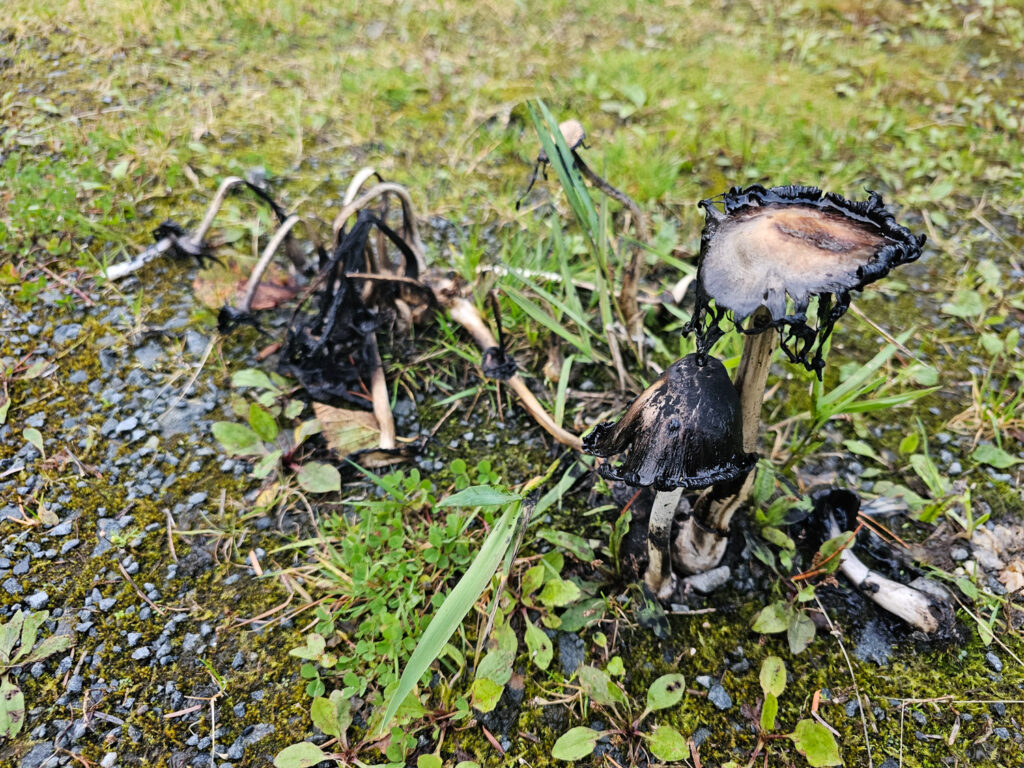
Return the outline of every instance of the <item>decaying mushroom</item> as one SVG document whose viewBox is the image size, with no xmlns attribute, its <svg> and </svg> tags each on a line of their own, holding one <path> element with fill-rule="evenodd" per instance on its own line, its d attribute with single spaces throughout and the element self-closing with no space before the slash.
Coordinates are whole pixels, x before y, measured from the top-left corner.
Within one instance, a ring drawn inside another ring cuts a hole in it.
<svg viewBox="0 0 1024 768">
<path fill-rule="evenodd" d="M 698 353 L 703 358 L 722 334 L 721 323 L 730 312 L 736 327 L 746 335 L 742 357 L 734 379 L 740 395 L 743 424 L 743 450 L 753 452 L 756 447 L 761 408 L 777 331 L 788 358 L 821 376 L 824 344 L 851 302 L 851 293 L 885 276 L 891 269 L 919 258 L 924 240 L 897 223 L 875 192 L 865 201 L 854 202 L 813 187 L 791 186 L 767 188 L 755 185 L 700 202 L 706 213 L 697 278 L 697 304 L 687 330 L 696 333 Z M 709 505 L 707 515 L 694 515 L 681 532 L 681 556 L 688 569 L 698 573 L 716 565 L 722 554 L 722 541 L 734 512 L 749 495 L 750 481 L 738 491 Z M 809 323 L 807 313 L 812 296 L 818 298 L 814 325 Z"/>
<path fill-rule="evenodd" d="M 953 612 L 948 599 L 944 599 L 938 586 L 920 579 L 907 586 L 869 569 L 852 551 L 852 546 L 847 546 L 839 554 L 839 570 L 869 599 L 885 610 L 925 633 L 931 634 L 954 625 Z M 813 514 L 827 526 L 828 536 L 834 537 L 849 529 L 860 508 L 860 500 L 852 491 L 836 488 L 828 488 L 812 494 L 814 509 Z M 922 588 L 915 588 L 914 584 L 919 584 Z"/>
<path fill-rule="evenodd" d="M 584 437 L 583 447 L 586 452 L 605 458 L 626 453 L 620 466 L 605 462 L 598 471 L 605 477 L 639 487 L 653 486 L 657 491 L 648 525 L 649 563 L 644 581 L 654 594 L 664 599 L 672 591 L 670 544 L 671 524 L 684 491 L 704 489 L 716 484 L 737 481 L 749 473 L 756 461 L 756 454 L 743 450 L 740 408 L 737 393 L 721 361 L 710 357 L 702 364 L 697 354 L 690 354 L 676 362 L 636 399 L 619 421 L 600 424 Z"/>
</svg>

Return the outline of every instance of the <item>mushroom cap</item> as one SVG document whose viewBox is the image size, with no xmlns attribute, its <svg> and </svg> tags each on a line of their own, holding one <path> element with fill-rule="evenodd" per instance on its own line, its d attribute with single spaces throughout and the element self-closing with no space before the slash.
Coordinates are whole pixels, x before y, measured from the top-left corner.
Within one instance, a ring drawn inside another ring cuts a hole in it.
<svg viewBox="0 0 1024 768">
<path fill-rule="evenodd" d="M 559 123 L 559 130 L 566 144 L 570 150 L 574 150 L 581 146 L 586 137 L 585 129 L 580 121 L 575 119 L 570 119 Z M 538 156 L 538 162 L 543 163 L 550 162 L 547 154 L 542 147 Z"/>
<path fill-rule="evenodd" d="M 620 421 L 599 424 L 583 440 L 584 451 L 605 458 L 629 451 L 619 467 L 606 462 L 599 470 L 602 476 L 634 486 L 654 486 L 657 490 L 698 489 L 743 476 L 753 468 L 758 455 L 742 451 L 742 426 L 739 396 L 721 362 L 711 357 L 701 366 L 697 354 L 690 354 L 674 363 L 632 403 Z"/>
<path fill-rule="evenodd" d="M 692 327 L 698 329 L 702 354 L 714 343 L 717 322 L 728 309 L 738 324 L 764 306 L 771 318 L 755 330 L 786 326 L 790 336 L 782 344 L 792 359 L 820 372 L 822 345 L 848 306 L 851 293 L 886 275 L 892 268 L 918 259 L 926 237 L 916 236 L 896 222 L 878 194 L 872 192 L 866 201 L 849 201 L 838 195 L 805 186 L 734 188 L 720 197 L 721 211 L 713 198 L 700 202 L 706 213 L 698 272 L 698 305 Z M 812 296 L 820 296 L 818 328 L 809 328 L 805 314 Z M 708 301 L 714 299 L 716 308 L 707 327 Z M 800 341 L 800 349 L 788 347 L 787 342 Z M 792 311 L 787 313 L 788 300 L 792 301 Z M 809 363 L 807 353 L 815 351 Z"/>
</svg>

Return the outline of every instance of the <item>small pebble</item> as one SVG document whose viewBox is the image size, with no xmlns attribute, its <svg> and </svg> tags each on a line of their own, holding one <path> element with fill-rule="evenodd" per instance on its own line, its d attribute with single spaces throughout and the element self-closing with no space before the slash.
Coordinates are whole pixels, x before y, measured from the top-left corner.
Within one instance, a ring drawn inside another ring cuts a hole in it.
<svg viewBox="0 0 1024 768">
<path fill-rule="evenodd" d="M 985 659 L 989 666 L 997 673 L 1001 673 L 1003 669 L 1003 664 L 1000 658 L 992 652 L 986 652 Z"/>
</svg>

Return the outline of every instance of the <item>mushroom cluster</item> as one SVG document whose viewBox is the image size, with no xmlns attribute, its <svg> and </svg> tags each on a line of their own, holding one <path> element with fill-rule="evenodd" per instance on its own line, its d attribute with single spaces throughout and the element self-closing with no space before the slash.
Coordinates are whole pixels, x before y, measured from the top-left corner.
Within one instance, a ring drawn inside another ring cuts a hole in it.
<svg viewBox="0 0 1024 768">
<path fill-rule="evenodd" d="M 689 510 L 675 541 L 674 558 L 686 572 L 700 573 L 717 565 L 724 553 L 731 517 L 751 493 L 762 402 L 776 338 L 789 359 L 822 376 L 825 343 L 850 304 L 852 293 L 885 276 L 891 269 L 919 258 L 924 240 L 897 223 L 879 195 L 871 193 L 866 201 L 853 201 L 806 186 L 763 187 L 755 184 L 700 202 L 706 214 L 698 267 L 695 311 L 686 331 L 696 333 L 697 352 L 678 361 L 634 401 L 618 424 L 600 424 L 583 440 L 584 450 L 604 458 L 625 454 L 620 465 L 603 464 L 601 474 L 634 486 L 653 486 L 657 491 L 648 526 L 649 564 L 644 583 L 662 599 L 672 592 L 670 531 L 676 511 Z M 727 331 L 722 327 L 730 316 L 733 327 L 744 335 L 743 353 L 733 381 L 720 362 L 709 354 L 712 346 Z M 702 491 L 691 505 L 682 498 L 683 491 Z M 813 320 L 807 319 L 813 298 L 817 302 Z"/>
</svg>

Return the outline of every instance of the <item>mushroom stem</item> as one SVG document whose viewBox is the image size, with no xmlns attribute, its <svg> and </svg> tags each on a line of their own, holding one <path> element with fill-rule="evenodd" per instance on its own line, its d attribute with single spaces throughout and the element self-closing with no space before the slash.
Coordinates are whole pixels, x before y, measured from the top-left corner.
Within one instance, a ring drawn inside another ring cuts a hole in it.
<svg viewBox="0 0 1024 768">
<path fill-rule="evenodd" d="M 675 586 L 672 578 L 671 563 L 671 529 L 674 516 L 682 495 L 682 487 L 667 491 L 657 491 L 648 522 L 648 547 L 649 561 L 644 580 L 646 585 L 654 595 L 663 600 L 669 598 Z"/>
<path fill-rule="evenodd" d="M 685 521 L 677 538 L 676 557 L 685 569 L 693 573 L 701 573 L 718 565 L 725 551 L 728 530 L 734 513 L 750 495 L 755 474 L 751 472 L 736 492 L 711 502 L 706 508 L 706 514 L 700 514 L 696 508 L 691 517 Z M 733 381 L 739 393 L 742 418 L 743 451 L 751 453 L 756 451 L 760 417 L 771 360 L 776 344 L 776 336 L 771 330 L 745 335 L 741 360 Z M 757 328 L 771 321 L 771 313 L 762 306 L 752 315 L 750 329 Z"/>
<path fill-rule="evenodd" d="M 396 431 L 393 415 L 391 410 L 386 378 L 375 334 L 371 332 L 368 337 L 367 342 L 373 367 L 371 374 L 371 394 L 374 415 L 377 421 L 380 431 L 379 447 L 383 450 L 393 450 L 396 446 Z"/>
<path fill-rule="evenodd" d="M 925 633 L 931 634 L 939 630 L 942 625 L 940 618 L 949 613 L 948 609 L 944 610 L 937 600 L 922 591 L 887 578 L 868 568 L 850 549 L 846 548 L 840 554 L 839 568 L 848 579 L 867 597 L 885 610 Z M 831 536 L 839 535 L 840 531 L 834 519 L 830 519 Z"/>
<path fill-rule="evenodd" d="M 499 345 L 473 303 L 461 296 L 452 297 L 435 288 L 434 292 L 439 304 L 446 307 L 451 318 L 463 326 L 474 338 L 481 350 L 486 350 Z M 508 385 L 518 396 L 524 408 L 540 426 L 559 442 L 578 451 L 582 451 L 582 442 L 580 437 L 565 430 L 556 423 L 536 398 L 523 379 L 516 373 L 507 380 Z"/>
<path fill-rule="evenodd" d="M 291 230 L 301 219 L 293 213 L 277 230 L 265 248 L 259 260 L 253 269 L 246 287 L 241 309 L 245 313 L 250 313 L 253 300 L 258 289 L 260 282 L 274 255 Z"/>
</svg>

